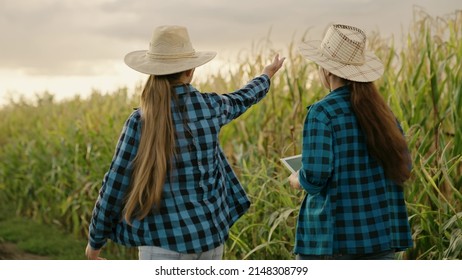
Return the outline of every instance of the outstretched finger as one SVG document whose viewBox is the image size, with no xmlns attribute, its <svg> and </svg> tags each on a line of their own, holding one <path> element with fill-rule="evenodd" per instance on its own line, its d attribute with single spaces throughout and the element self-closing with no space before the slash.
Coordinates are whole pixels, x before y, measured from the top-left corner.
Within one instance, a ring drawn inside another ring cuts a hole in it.
<svg viewBox="0 0 462 280">
<path fill-rule="evenodd" d="M 278 67 L 282 66 L 283 63 L 285 59 L 285 57 L 280 58 L 279 55 L 280 54 L 276 54 L 274 61 L 274 62 Z"/>
</svg>

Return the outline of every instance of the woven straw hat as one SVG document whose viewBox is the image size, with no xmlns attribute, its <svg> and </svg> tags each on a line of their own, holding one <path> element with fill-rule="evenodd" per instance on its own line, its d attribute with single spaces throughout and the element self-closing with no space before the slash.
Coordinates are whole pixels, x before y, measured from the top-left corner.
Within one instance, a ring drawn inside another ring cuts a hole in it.
<svg viewBox="0 0 462 280">
<path fill-rule="evenodd" d="M 208 52 L 201 52 L 195 51 L 192 45 L 186 28 L 181 26 L 160 26 L 155 28 L 149 46 L 149 50 L 141 50 L 128 53 L 124 59 L 126 64 L 133 69 L 139 72 L 152 75 L 164 75 L 176 73 L 195 68 L 204 64 L 210 61 L 216 56 L 216 52 L 206 51 Z"/>
<path fill-rule="evenodd" d="M 299 47 L 300 53 L 306 58 L 314 62 L 326 70 L 337 76 L 348 80 L 362 82 L 369 82 L 374 81 L 382 76 L 384 69 L 383 64 L 377 56 L 371 52 L 366 51 L 366 35 L 361 29 L 347 25 L 335 24 L 328 29 L 322 41 L 309 41 L 302 43 Z"/>
</svg>

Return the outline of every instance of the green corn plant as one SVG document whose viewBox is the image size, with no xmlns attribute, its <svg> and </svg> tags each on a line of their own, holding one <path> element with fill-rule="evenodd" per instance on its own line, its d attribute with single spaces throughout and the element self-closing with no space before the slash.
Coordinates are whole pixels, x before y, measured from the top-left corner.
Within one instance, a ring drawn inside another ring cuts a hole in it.
<svg viewBox="0 0 462 280">
<path fill-rule="evenodd" d="M 385 74 L 377 83 L 380 91 L 400 121 L 406 135 L 413 162 L 412 176 L 404 187 L 415 247 L 397 255 L 401 259 L 462 259 L 462 134 L 461 130 L 462 98 L 462 11 L 457 11 L 443 18 L 432 18 L 417 7 L 409 31 L 400 38 L 382 38 L 378 32 L 370 35 L 369 46 L 385 63 Z M 126 118 L 138 103 L 140 87 L 130 94 L 125 88 L 106 95 L 96 91 L 86 99 L 76 98 L 58 103 L 50 93 L 44 93 L 32 101 L 22 100 L 12 101 L 0 109 L 0 202 L 13 205 L 18 216 L 24 216 L 44 224 L 56 224 L 77 239 L 86 239 L 90 217 L 104 174 L 108 169 L 121 128 Z M 229 92 L 240 87 L 262 70 L 276 52 L 287 57 L 284 67 L 274 78 L 268 96 L 238 119 L 223 128 L 219 137 L 224 151 L 253 203 L 249 210 L 232 228 L 225 249 L 225 259 L 293 259 L 293 247 L 298 210 L 304 195 L 302 191 L 292 190 L 287 183 L 288 171 L 279 163 L 279 158 L 300 153 L 302 129 L 307 106 L 320 99 L 328 93 L 318 81 L 316 66 L 298 54 L 297 44 L 307 36 L 308 32 L 289 43 L 286 50 L 275 50 L 268 36 L 255 42 L 249 50 L 241 51 L 232 62 L 234 66 L 195 84 L 201 91 Z M 122 259 L 136 258 L 136 250 L 109 243 L 106 250 Z"/>
</svg>

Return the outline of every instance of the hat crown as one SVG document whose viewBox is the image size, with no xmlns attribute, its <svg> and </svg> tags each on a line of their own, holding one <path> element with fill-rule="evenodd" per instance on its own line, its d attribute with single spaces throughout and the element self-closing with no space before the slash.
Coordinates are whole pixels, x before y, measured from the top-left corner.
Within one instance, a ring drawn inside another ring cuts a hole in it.
<svg viewBox="0 0 462 280">
<path fill-rule="evenodd" d="M 161 57 L 168 58 L 172 58 L 191 57 L 195 55 L 195 51 L 191 43 L 188 32 L 186 28 L 181 26 L 160 26 L 154 30 L 147 55 L 156 58 Z"/>
<path fill-rule="evenodd" d="M 349 65 L 363 65 L 366 61 L 365 57 L 366 43 L 366 35 L 361 29 L 351 26 L 337 24 L 332 26 L 328 29 L 320 46 L 320 49 L 324 56 L 334 61 Z"/>
<path fill-rule="evenodd" d="M 180 72 L 192 69 L 205 64 L 210 61 L 216 56 L 216 52 L 210 51 L 195 51 L 190 40 L 186 27 L 170 25 L 160 26 L 154 29 L 149 45 L 149 49 L 143 50 L 133 51 L 125 55 L 124 60 L 127 65 L 133 69 L 139 72 L 151 75 L 166 75 Z"/>
</svg>

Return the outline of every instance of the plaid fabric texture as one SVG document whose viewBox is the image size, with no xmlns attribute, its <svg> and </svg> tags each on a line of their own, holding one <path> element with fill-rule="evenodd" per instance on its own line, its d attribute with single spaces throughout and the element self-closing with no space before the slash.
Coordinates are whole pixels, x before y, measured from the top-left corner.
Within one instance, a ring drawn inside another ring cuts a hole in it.
<svg viewBox="0 0 462 280">
<path fill-rule="evenodd" d="M 302 167 L 299 173 L 300 183 L 307 193 L 300 210 L 296 233 L 295 253 L 307 255 L 366 254 L 394 249 L 399 252 L 413 245 L 402 188 L 385 178 L 383 168 L 368 153 L 366 143 L 350 104 L 350 88 L 346 86 L 333 91 L 322 100 L 310 106 L 304 125 L 303 138 Z"/>
<path fill-rule="evenodd" d="M 172 110 L 177 136 L 176 142 L 177 154 L 172 160 L 173 167 L 166 180 L 161 207 L 157 213 L 152 213 L 142 220 L 134 220 L 131 227 L 120 217 L 123 206 L 123 200 L 130 182 L 132 168 L 130 164 L 136 155 L 141 133 L 141 112 L 137 110 L 133 112 L 124 125 L 109 171 L 105 174 L 100 192 L 93 213 L 89 230 L 89 243 L 95 249 L 99 249 L 105 244 L 108 238 L 118 243 L 128 246 L 138 246 L 143 245 L 156 246 L 183 253 L 198 253 L 210 250 L 224 243 L 228 236 L 229 229 L 238 218 L 243 215 L 250 205 L 248 198 L 220 147 L 218 137 L 221 127 L 239 116 L 265 96 L 270 86 L 270 80 L 265 74 L 254 79 L 241 89 L 229 94 L 201 93 L 190 85 L 174 87 L 178 98 L 172 105 Z"/>
</svg>

